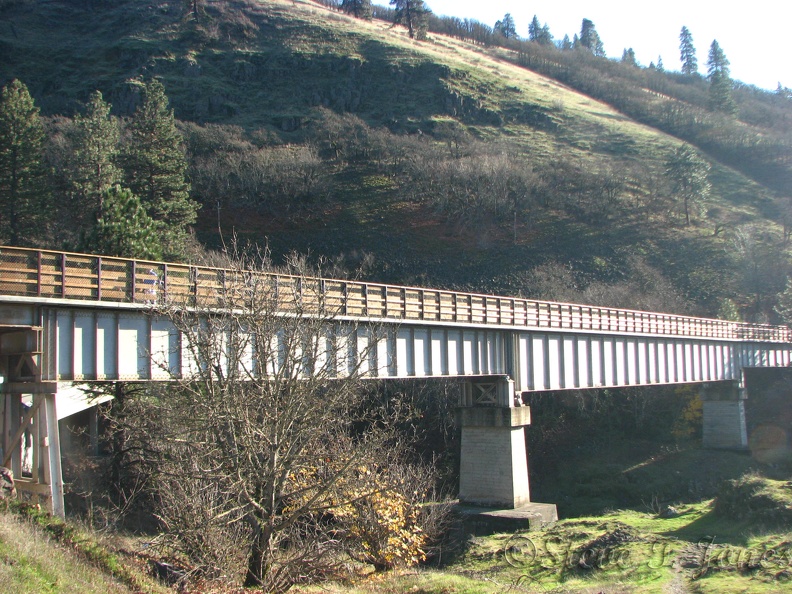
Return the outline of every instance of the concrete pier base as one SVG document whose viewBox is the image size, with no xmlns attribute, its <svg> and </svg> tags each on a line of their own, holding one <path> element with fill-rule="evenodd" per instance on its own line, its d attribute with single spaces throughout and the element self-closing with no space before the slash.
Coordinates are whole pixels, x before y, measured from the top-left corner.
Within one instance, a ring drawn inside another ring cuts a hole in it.
<svg viewBox="0 0 792 594">
<path fill-rule="evenodd" d="M 556 504 L 537 503 L 533 502 L 515 509 L 498 509 L 484 508 L 460 504 L 454 508 L 454 512 L 463 520 L 466 533 L 482 536 L 502 532 L 514 532 L 529 530 L 538 530 L 553 523 L 558 520 Z"/>
<path fill-rule="evenodd" d="M 494 407 L 490 408 L 461 408 L 459 414 L 462 428 L 461 445 L 460 487 L 459 498 L 461 503 L 482 506 L 514 509 L 530 503 L 527 457 L 524 427 L 530 424 L 530 407 L 515 408 Z"/>
<path fill-rule="evenodd" d="M 745 411 L 745 391 L 735 382 L 719 382 L 706 385 L 701 392 L 703 403 L 703 444 L 704 448 L 719 449 L 747 450 L 748 442 Z"/>
</svg>

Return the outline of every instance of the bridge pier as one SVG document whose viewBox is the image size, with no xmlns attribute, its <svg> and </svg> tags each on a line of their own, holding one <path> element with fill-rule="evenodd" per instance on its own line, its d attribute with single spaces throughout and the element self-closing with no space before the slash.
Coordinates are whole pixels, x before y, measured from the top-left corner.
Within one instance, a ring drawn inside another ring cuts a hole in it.
<svg viewBox="0 0 792 594">
<path fill-rule="evenodd" d="M 745 410 L 746 391 L 737 381 L 717 382 L 705 384 L 700 391 L 703 404 L 703 447 L 713 449 L 721 449 L 744 450 L 748 448 L 748 443 Z"/>
<path fill-rule="evenodd" d="M 41 327 L 20 325 L 0 327 L 0 458 L 0 465 L 11 468 L 18 493 L 29 493 L 34 501 L 41 497 L 48 499 L 53 516 L 65 517 L 59 428 L 56 406 L 57 382 L 43 381 L 40 365 L 42 349 Z"/>
<path fill-rule="evenodd" d="M 530 406 L 515 406 L 514 382 L 507 378 L 493 378 L 465 383 L 458 412 L 461 427 L 460 502 L 481 506 L 509 508 L 514 509 L 530 503 L 525 427 L 530 424 Z"/>
</svg>

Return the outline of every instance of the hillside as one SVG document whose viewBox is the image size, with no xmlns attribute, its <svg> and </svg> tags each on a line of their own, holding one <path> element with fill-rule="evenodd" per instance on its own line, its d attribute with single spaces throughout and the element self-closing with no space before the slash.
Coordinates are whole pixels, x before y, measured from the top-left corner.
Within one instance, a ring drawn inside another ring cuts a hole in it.
<svg viewBox="0 0 792 594">
<path fill-rule="evenodd" d="M 709 128 L 709 145 L 698 132 L 678 135 L 697 144 L 710 165 L 710 196 L 694 203 L 689 226 L 666 169 L 681 140 L 659 131 L 649 109 L 637 114 L 642 103 L 622 101 L 619 110 L 571 88 L 583 86 L 573 72 L 516 50 L 488 47 L 432 33 L 426 42 L 411 41 L 403 29 L 380 21 L 363 22 L 309 1 L 245 0 L 208 3 L 197 22 L 180 2 L 6 1 L 0 4 L 0 85 L 18 77 L 28 85 L 54 137 L 98 88 L 121 118 L 130 115 L 139 100 L 139 82 L 155 77 L 162 80 L 186 139 L 193 197 L 203 205 L 197 238 L 211 248 L 232 237 L 268 244 L 276 261 L 292 250 L 328 258 L 347 270 L 361 265 L 370 280 L 424 284 L 634 307 L 716 315 L 731 298 L 746 319 L 776 321 L 773 308 L 788 271 L 785 201 L 776 178 L 745 165 L 749 161 L 717 147 L 718 129 Z M 670 74 L 655 91 L 635 82 L 629 95 L 672 106 L 682 100 L 668 96 L 684 86 Z M 756 116 L 752 121 L 723 124 L 728 133 L 773 135 Z M 70 247 L 73 234 L 56 229 L 38 242 Z M 600 74 L 617 68 L 606 61 L 580 71 Z M 616 104 L 599 86 L 591 85 L 591 92 Z M 687 102 L 695 102 L 695 86 L 687 85 Z M 792 107 L 782 105 L 767 113 L 792 113 Z"/>
</svg>

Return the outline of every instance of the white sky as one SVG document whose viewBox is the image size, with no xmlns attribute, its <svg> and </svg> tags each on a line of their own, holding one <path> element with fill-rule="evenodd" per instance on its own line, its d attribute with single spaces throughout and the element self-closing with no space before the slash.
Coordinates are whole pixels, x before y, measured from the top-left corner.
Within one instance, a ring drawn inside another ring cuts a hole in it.
<svg viewBox="0 0 792 594">
<path fill-rule="evenodd" d="M 705 75 L 708 50 L 713 39 L 717 40 L 731 64 L 731 78 L 774 91 L 779 81 L 786 87 L 792 87 L 792 62 L 790 52 L 789 28 L 792 21 L 792 3 L 788 0 L 753 0 L 747 3 L 709 0 L 661 0 L 657 2 L 642 2 L 634 0 L 600 0 L 596 2 L 577 0 L 530 2 L 523 0 L 425 0 L 435 14 L 474 19 L 491 26 L 508 12 L 514 17 L 518 35 L 527 38 L 529 24 L 535 13 L 543 25 L 547 23 L 554 38 L 559 39 L 579 33 L 583 17 L 592 20 L 610 58 L 620 58 L 625 48 L 632 47 L 640 64 L 645 66 L 662 56 L 665 70 L 680 70 L 679 34 L 683 25 L 690 29 L 698 57 L 699 72 Z M 388 0 L 373 0 L 375 4 L 387 6 Z"/>
</svg>

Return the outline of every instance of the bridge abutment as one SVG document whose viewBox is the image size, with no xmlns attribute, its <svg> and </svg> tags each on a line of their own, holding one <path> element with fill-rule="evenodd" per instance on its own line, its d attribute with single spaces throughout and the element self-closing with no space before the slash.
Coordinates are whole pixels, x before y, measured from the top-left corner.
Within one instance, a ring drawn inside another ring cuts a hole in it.
<svg viewBox="0 0 792 594">
<path fill-rule="evenodd" d="M 748 444 L 745 409 L 745 403 L 746 391 L 736 382 L 714 382 L 703 386 L 701 390 L 701 396 L 703 403 L 703 444 L 704 448 L 717 449 L 747 450 Z"/>
</svg>

